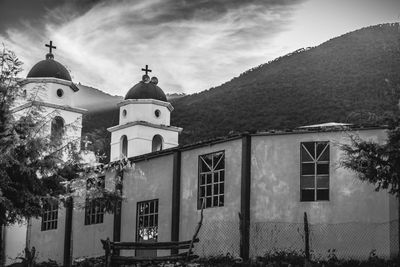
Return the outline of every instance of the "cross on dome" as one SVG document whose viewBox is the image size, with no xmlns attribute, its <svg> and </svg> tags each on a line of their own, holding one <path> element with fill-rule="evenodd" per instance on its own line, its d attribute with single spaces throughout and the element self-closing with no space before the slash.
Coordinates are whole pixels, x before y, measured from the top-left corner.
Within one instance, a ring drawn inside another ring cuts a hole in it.
<svg viewBox="0 0 400 267">
<path fill-rule="evenodd" d="M 152 70 L 148 69 L 148 65 L 147 64 L 144 70 L 143 68 L 140 70 L 145 71 L 145 75 L 148 75 L 148 72 L 152 72 Z"/>
<path fill-rule="evenodd" d="M 50 39 L 50 44 L 45 44 L 46 47 L 49 47 L 49 52 L 51 55 L 53 47 L 55 50 L 56 48 L 57 47 L 52 45 L 52 41 Z"/>
</svg>

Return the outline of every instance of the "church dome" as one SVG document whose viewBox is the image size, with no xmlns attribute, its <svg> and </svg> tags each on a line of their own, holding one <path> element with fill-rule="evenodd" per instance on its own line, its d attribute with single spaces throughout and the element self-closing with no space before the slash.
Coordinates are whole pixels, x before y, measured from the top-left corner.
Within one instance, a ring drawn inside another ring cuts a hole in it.
<svg viewBox="0 0 400 267">
<path fill-rule="evenodd" d="M 68 70 L 60 63 L 54 60 L 54 56 L 50 53 L 46 55 L 46 59 L 39 62 L 32 67 L 27 76 L 27 78 L 56 78 L 65 80 L 70 81 L 72 81 L 71 77 Z"/>
<path fill-rule="evenodd" d="M 130 99 L 153 99 L 162 101 L 167 102 L 167 98 L 165 94 L 161 88 L 157 86 L 158 80 L 154 77 L 149 81 L 148 75 L 144 75 L 143 80 L 141 81 L 137 84 L 132 87 L 128 92 L 125 97 L 125 100 Z"/>
</svg>

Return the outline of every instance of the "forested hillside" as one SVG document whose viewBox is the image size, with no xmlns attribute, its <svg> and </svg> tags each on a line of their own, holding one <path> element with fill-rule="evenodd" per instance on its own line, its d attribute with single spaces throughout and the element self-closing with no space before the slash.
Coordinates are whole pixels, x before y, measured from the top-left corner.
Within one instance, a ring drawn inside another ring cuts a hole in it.
<svg viewBox="0 0 400 267">
<path fill-rule="evenodd" d="M 372 117 L 397 108 L 400 92 L 400 30 L 398 24 L 384 24 L 361 29 L 330 40 L 314 48 L 302 49 L 247 71 L 239 76 L 219 86 L 196 94 L 185 96 L 171 100 L 174 107 L 171 124 L 184 129 L 179 142 L 184 144 L 236 132 L 293 128 L 303 125 L 334 121 L 339 122 L 370 123 Z M 115 111 L 90 114 L 85 121 L 84 132 L 90 132 L 95 128 L 108 127 L 118 123 L 118 116 Z"/>
<path fill-rule="evenodd" d="M 333 121 L 363 123 L 367 122 L 373 114 L 381 114 L 385 111 L 397 108 L 400 90 L 400 32 L 398 24 L 384 24 L 361 29 L 330 40 L 314 48 L 302 49 L 250 70 L 222 85 L 197 94 L 187 96 L 172 102 L 175 108 L 172 118 L 172 124 L 182 126 L 184 130 L 180 140 L 183 144 L 201 139 L 224 135 L 232 131 L 253 131 L 257 130 L 291 128 L 303 125 Z"/>
</svg>

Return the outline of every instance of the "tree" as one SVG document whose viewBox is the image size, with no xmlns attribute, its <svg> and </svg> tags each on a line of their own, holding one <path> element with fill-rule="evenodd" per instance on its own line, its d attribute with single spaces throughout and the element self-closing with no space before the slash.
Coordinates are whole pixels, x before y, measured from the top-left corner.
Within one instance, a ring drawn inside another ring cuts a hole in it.
<svg viewBox="0 0 400 267">
<path fill-rule="evenodd" d="M 42 204 L 44 200 L 54 198 L 66 191 L 61 182 L 67 178 L 62 175 L 67 173 L 61 171 L 77 162 L 78 158 L 77 153 L 61 153 L 65 151 L 72 152 L 76 151 L 76 142 L 71 142 L 66 146 L 60 147 L 58 141 L 52 140 L 47 135 L 43 136 L 45 126 L 50 114 L 46 116 L 42 114 L 40 106 L 32 106 L 17 114 L 13 109 L 19 96 L 23 94 L 17 80 L 17 76 L 21 69 L 22 64 L 12 51 L 3 48 L 0 57 L 1 74 L 0 81 L 0 205 L 0 225 L 6 225 L 22 221 L 27 218 L 40 216 L 42 211 Z"/>
<path fill-rule="evenodd" d="M 86 198 L 101 198 L 105 203 L 106 211 L 113 211 L 113 205 L 120 199 L 121 193 L 115 190 L 104 188 L 95 181 L 101 173 L 110 168 L 118 169 L 121 165 L 116 164 L 103 166 L 98 166 L 94 168 L 88 166 L 82 160 L 80 149 L 80 140 L 71 140 L 60 142 L 61 138 L 53 138 L 47 129 L 53 118 L 57 115 L 57 111 L 46 114 L 41 106 L 33 104 L 22 110 L 15 109 L 21 96 L 26 96 L 27 92 L 21 89 L 17 76 L 21 70 L 22 63 L 13 52 L 4 47 L 0 53 L 0 227 L 20 222 L 33 217 L 40 217 L 43 211 L 43 205 L 50 201 L 60 201 L 66 203 L 66 199 L 71 199 L 78 194 L 84 193 Z M 30 95 L 29 103 L 35 103 L 39 95 L 40 87 L 38 87 L 36 92 Z M 57 134 L 61 136 L 63 129 L 58 129 L 60 125 L 51 125 L 51 129 L 57 128 Z M 88 181 L 95 185 L 86 191 Z"/>
<path fill-rule="evenodd" d="M 345 155 L 341 162 L 342 166 L 355 172 L 360 180 L 369 182 L 375 186 L 375 191 L 387 190 L 391 194 L 397 197 L 399 201 L 399 209 L 400 207 L 400 123 L 399 114 L 395 114 L 385 120 L 388 126 L 387 135 L 387 140 L 383 145 L 372 141 L 366 141 L 354 136 L 351 137 L 351 144 L 345 144 L 340 146 L 345 153 Z M 399 228 L 399 249 L 400 247 L 400 226 Z M 400 221 L 400 209 L 399 211 L 399 223 Z M 400 255 L 400 248 L 399 250 L 399 257 Z"/>
</svg>

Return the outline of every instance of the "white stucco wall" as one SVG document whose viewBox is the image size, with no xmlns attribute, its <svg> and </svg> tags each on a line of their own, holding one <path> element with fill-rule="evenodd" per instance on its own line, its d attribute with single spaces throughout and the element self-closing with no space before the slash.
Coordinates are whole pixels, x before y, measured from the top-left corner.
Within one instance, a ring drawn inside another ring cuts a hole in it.
<svg viewBox="0 0 400 267">
<path fill-rule="evenodd" d="M 73 214 L 72 233 L 72 256 L 73 260 L 83 257 L 96 257 L 104 255 L 104 251 L 100 240 L 110 238 L 112 241 L 113 235 L 113 221 L 114 215 L 109 213 L 105 213 L 103 218 L 103 222 L 95 224 L 85 225 L 85 208 L 79 208 L 76 202 Z M 75 202 L 81 201 L 85 201 L 83 197 L 80 199 L 74 199 Z"/>
<path fill-rule="evenodd" d="M 390 253 L 390 231 L 391 211 L 389 203 L 390 198 L 387 192 L 375 192 L 373 186 L 366 182 L 361 182 L 353 173 L 341 167 L 339 163 L 343 154 L 338 145 L 349 141 L 347 132 L 321 132 L 313 133 L 260 136 L 252 136 L 251 183 L 251 252 L 253 256 L 265 253 L 269 249 L 291 247 L 295 249 L 304 249 L 302 240 L 304 212 L 306 212 L 311 226 L 312 248 L 316 253 L 327 254 L 327 249 L 334 248 L 340 257 L 368 257 L 368 253 L 373 249 L 377 249 L 379 255 L 388 257 Z M 330 141 L 330 146 L 329 201 L 300 202 L 300 143 L 310 141 Z M 386 137 L 384 130 L 367 130 L 358 132 L 351 132 L 350 134 L 357 134 L 363 139 L 382 143 Z"/>
<path fill-rule="evenodd" d="M 112 161 L 120 159 L 121 151 L 121 137 L 126 135 L 128 140 L 128 157 L 131 157 L 152 152 L 152 141 L 154 136 L 158 134 L 163 138 L 163 149 L 174 147 L 178 145 L 178 139 L 179 135 L 178 131 L 166 129 L 142 125 L 136 125 L 134 126 L 125 128 L 115 131 L 111 133 L 111 150 L 110 157 Z"/>
<path fill-rule="evenodd" d="M 16 258 L 24 255 L 23 252 L 26 246 L 27 222 L 24 223 L 11 225 L 6 227 L 5 232 L 5 245 L 6 243 L 5 252 L 5 264 L 7 265 L 11 264 L 15 262 L 20 262 L 21 260 Z"/>
<path fill-rule="evenodd" d="M 41 229 L 41 218 L 32 218 L 31 221 L 29 233 L 29 248 L 35 247 L 37 252 L 37 257 L 36 262 L 40 262 L 47 261 L 50 259 L 55 261 L 61 265 L 63 264 L 64 250 L 65 224 L 65 209 L 60 204 L 58 212 L 58 217 L 57 228 L 55 229 L 43 231 Z"/>
<path fill-rule="evenodd" d="M 172 183 L 173 161 L 173 155 L 170 154 L 151 159 L 152 160 L 145 160 L 135 163 L 134 169 L 125 171 L 123 181 L 123 192 L 127 199 L 122 204 L 122 214 L 121 237 L 121 241 L 136 241 L 136 225 L 137 203 L 139 202 L 157 199 L 159 204 L 158 211 L 158 241 L 171 241 L 171 223 Z M 169 255 L 169 250 L 158 251 L 158 255 Z M 134 252 L 125 251 L 123 254 L 133 254 Z"/>
<path fill-rule="evenodd" d="M 199 234 L 200 243 L 195 245 L 195 251 L 199 256 L 220 255 L 224 255 L 228 252 L 235 255 L 239 255 L 239 220 L 241 188 L 241 163 L 242 143 L 241 139 L 212 144 L 201 147 L 183 151 L 181 155 L 181 188 L 180 211 L 180 240 L 189 240 L 192 238 L 200 217 L 200 210 L 197 209 L 198 191 L 198 172 L 199 168 L 198 164 L 200 155 L 221 151 L 225 151 L 225 159 L 224 206 L 204 209 L 204 222 Z"/>
<path fill-rule="evenodd" d="M 21 101 L 27 100 L 31 100 L 47 102 L 60 105 L 74 106 L 74 96 L 75 92 L 70 88 L 71 82 L 58 79 L 54 78 L 49 79 L 45 78 L 30 78 L 26 80 L 27 83 L 23 84 L 21 90 L 26 90 L 27 94 L 27 98 L 22 98 Z M 64 93 L 62 97 L 57 96 L 57 89 L 62 89 Z"/>
<path fill-rule="evenodd" d="M 55 79 L 38 78 L 34 79 L 28 79 L 28 83 L 24 84 L 22 89 L 27 91 L 27 99 L 22 99 L 21 103 L 29 99 L 44 102 L 54 106 L 44 106 L 40 108 L 41 116 L 48 122 L 40 133 L 43 136 L 49 136 L 51 132 L 51 120 L 56 116 L 62 117 L 64 121 L 64 127 L 63 143 L 65 144 L 70 141 L 75 142 L 79 150 L 82 127 L 82 111 L 77 112 L 68 109 L 73 105 L 74 91 L 70 88 L 71 82 Z M 32 218 L 28 232 L 28 245 L 30 248 L 35 247 L 37 252 L 37 262 L 48 261 L 49 259 L 54 260 L 61 264 L 63 263 L 64 249 L 65 225 L 65 210 L 60 203 L 58 214 L 57 229 L 41 231 L 41 218 Z M 57 96 L 57 89 L 62 89 L 64 93 L 62 97 Z M 26 110 L 20 110 L 15 113 L 16 116 L 23 114 Z M 37 94 L 37 97 L 31 98 L 32 94 Z M 26 238 L 24 237 L 24 243 Z"/>
<path fill-rule="evenodd" d="M 127 103 L 120 107 L 120 111 L 119 124 L 122 125 L 128 122 L 137 121 L 144 121 L 156 124 L 170 126 L 170 111 L 166 104 L 171 104 L 160 101 L 152 100 L 145 101 L 147 100 L 129 100 L 121 103 Z M 160 113 L 159 117 L 156 117 L 155 112 L 158 109 Z M 125 109 L 127 113 L 126 116 L 122 114 Z"/>
</svg>

